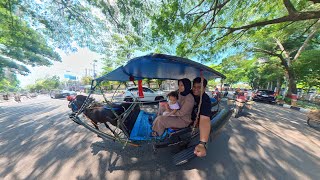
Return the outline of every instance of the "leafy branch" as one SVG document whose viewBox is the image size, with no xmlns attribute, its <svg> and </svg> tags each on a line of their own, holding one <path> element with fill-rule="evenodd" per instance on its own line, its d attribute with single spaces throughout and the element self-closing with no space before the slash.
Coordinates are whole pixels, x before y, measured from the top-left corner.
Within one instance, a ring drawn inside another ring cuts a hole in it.
<svg viewBox="0 0 320 180">
<path fill-rule="evenodd" d="M 247 30 L 252 28 L 281 23 L 288 22 L 292 23 L 292 22 L 308 20 L 313 19 L 319 19 L 320 17 L 320 11 L 304 11 L 300 12 L 296 10 L 296 9 L 290 0 L 283 0 L 283 3 L 288 13 L 287 15 L 278 18 L 256 22 L 250 24 L 237 27 L 228 26 L 220 27 L 219 26 L 215 27 L 208 27 L 208 25 L 212 22 L 214 22 L 214 20 L 220 10 L 227 5 L 230 1 L 231 0 L 227 0 L 220 4 L 218 4 L 218 0 L 216 0 L 212 2 L 212 6 L 209 10 L 193 13 L 189 12 L 193 11 L 198 8 L 202 5 L 203 1 L 202 1 L 196 6 L 189 11 L 188 11 L 187 15 L 192 16 L 197 15 L 195 21 L 194 19 L 193 25 L 200 21 L 204 16 L 209 15 L 213 12 L 212 17 L 210 20 L 205 23 L 205 24 L 197 34 L 195 39 L 196 39 L 205 31 L 209 31 L 213 29 L 223 29 L 228 30 L 219 37 L 213 40 L 211 43 L 218 41 L 230 35 L 239 30 Z M 313 2 L 317 3 L 319 2 L 315 1 Z"/>
</svg>

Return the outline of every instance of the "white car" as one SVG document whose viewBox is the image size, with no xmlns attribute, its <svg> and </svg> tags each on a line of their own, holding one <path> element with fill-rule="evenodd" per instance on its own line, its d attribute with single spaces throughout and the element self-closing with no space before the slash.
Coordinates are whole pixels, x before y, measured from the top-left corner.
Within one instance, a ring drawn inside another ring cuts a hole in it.
<svg viewBox="0 0 320 180">
<path fill-rule="evenodd" d="M 139 101 L 151 102 L 154 101 L 164 100 L 164 97 L 167 95 L 163 92 L 159 91 L 155 91 L 147 87 L 143 87 L 143 92 L 144 96 L 143 98 L 139 98 L 138 89 L 138 87 L 128 87 L 124 93 L 124 101 L 133 101 L 133 99 L 137 99 Z"/>
</svg>

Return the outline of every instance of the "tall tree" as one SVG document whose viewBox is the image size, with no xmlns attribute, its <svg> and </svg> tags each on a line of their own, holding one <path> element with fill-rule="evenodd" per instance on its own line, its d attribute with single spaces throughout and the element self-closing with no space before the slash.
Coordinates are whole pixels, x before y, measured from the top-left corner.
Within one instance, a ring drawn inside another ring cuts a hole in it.
<svg viewBox="0 0 320 180">
<path fill-rule="evenodd" d="M 233 56 L 228 57 L 224 59 L 223 59 L 221 63 L 217 65 L 212 65 L 211 67 L 216 70 L 222 73 L 226 76 L 225 83 L 231 84 L 232 85 L 239 82 L 247 82 L 248 80 L 246 76 L 246 72 L 248 68 L 253 62 L 254 61 L 250 61 L 246 60 L 244 55 L 235 55 Z"/>
<path fill-rule="evenodd" d="M 159 11 L 152 16 L 153 27 L 152 30 L 153 37 L 160 39 L 160 41 L 166 40 L 169 42 L 179 41 L 178 50 L 177 54 L 185 54 L 196 55 L 200 52 L 208 56 L 203 58 L 208 60 L 210 56 L 215 56 L 217 52 L 222 52 L 231 46 L 238 46 L 242 44 L 241 40 L 253 35 L 256 30 L 270 27 L 269 25 L 297 22 L 300 21 L 306 21 L 320 18 L 320 9 L 319 5 L 307 0 L 302 1 L 290 0 L 262 1 L 219 0 L 207 1 L 202 0 L 196 1 L 187 1 L 176 0 L 172 1 L 163 1 L 162 5 Z"/>
<path fill-rule="evenodd" d="M 32 92 L 43 90 L 47 90 L 47 91 L 59 88 L 59 87 L 61 84 L 60 78 L 57 76 L 49 76 L 51 77 L 46 77 L 41 79 L 37 79 L 35 84 L 28 85 L 27 88 L 29 90 Z"/>
<path fill-rule="evenodd" d="M 282 80 L 284 75 L 284 71 L 280 64 L 280 62 L 275 58 L 264 58 L 258 57 L 260 58 L 254 58 L 252 61 L 251 65 L 247 67 L 246 71 L 246 75 L 248 78 L 250 86 L 254 89 L 272 89 L 276 86 L 278 91 L 280 89 L 283 81 Z"/>
<path fill-rule="evenodd" d="M 317 50 L 308 50 L 302 53 L 300 57 L 297 59 L 300 59 L 293 64 L 293 69 L 296 75 L 297 81 L 297 83 L 301 84 L 307 89 L 309 89 L 313 87 L 320 88 L 320 66 L 319 59 L 320 55 L 320 51 L 319 49 Z"/>
<path fill-rule="evenodd" d="M 14 9 L 14 4 L 18 1 L 2 1 L 0 4 L 0 68 L 0 72 L 3 72 L 3 68 L 7 68 L 13 72 L 25 75 L 29 73 L 29 71 L 26 65 L 37 66 L 47 66 L 52 64 L 52 61 L 61 61 L 60 57 L 46 41 L 40 34 L 27 25 L 25 21 L 13 13 Z"/>
<path fill-rule="evenodd" d="M 98 9 L 94 9 L 90 4 L 85 1 L 49 0 L 38 1 L 20 0 L 5 0 L 0 2 L 0 74 L 6 68 L 16 73 L 26 75 L 30 72 L 26 65 L 37 66 L 48 66 L 52 64 L 52 61 L 61 61 L 60 56 L 54 51 L 55 47 L 68 52 L 76 51 L 76 45 L 82 47 L 87 47 L 91 50 L 98 52 L 106 52 L 110 45 L 110 33 L 111 25 L 103 17 Z"/>
<path fill-rule="evenodd" d="M 19 83 L 20 83 L 17 78 L 15 74 L 7 70 L 6 69 L 5 75 L 6 73 L 6 78 L 1 78 L 0 76 L 0 92 L 2 92 L 17 91 L 18 89 Z"/>
<path fill-rule="evenodd" d="M 315 21 L 308 26 L 305 26 L 305 24 L 300 24 L 304 27 L 296 28 L 298 27 L 291 27 L 291 29 L 282 30 L 286 33 L 282 33 L 282 37 L 278 32 L 277 34 L 279 35 L 261 40 L 259 44 L 258 42 L 258 47 L 254 47 L 254 52 L 260 52 L 266 54 L 270 56 L 276 57 L 280 60 L 281 64 L 285 71 L 285 75 L 287 79 L 288 83 L 288 94 L 297 93 L 296 84 L 296 80 L 295 73 L 292 66 L 299 58 L 301 54 L 305 49 L 318 48 L 317 42 L 310 41 L 314 38 L 318 38 L 320 37 L 318 33 L 320 25 L 320 19 Z"/>
</svg>

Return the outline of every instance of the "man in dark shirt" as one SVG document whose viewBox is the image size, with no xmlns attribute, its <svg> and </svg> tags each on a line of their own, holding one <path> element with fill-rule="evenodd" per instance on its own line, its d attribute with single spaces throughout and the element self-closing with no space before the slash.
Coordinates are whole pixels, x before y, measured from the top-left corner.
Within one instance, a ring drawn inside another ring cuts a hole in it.
<svg viewBox="0 0 320 180">
<path fill-rule="evenodd" d="M 204 92 L 202 96 L 202 102 L 200 110 L 200 115 L 202 115 L 210 117 L 211 115 L 211 101 L 209 96 Z M 192 91 L 192 94 L 194 97 L 195 102 L 192 114 L 192 120 L 195 121 L 197 116 L 198 108 L 200 101 L 200 95 L 194 95 Z M 195 89 L 194 87 L 193 90 Z M 205 92 L 205 89 L 204 90 Z"/>
<path fill-rule="evenodd" d="M 200 109 L 199 120 L 200 140 L 199 144 L 195 147 L 194 154 L 195 154 L 199 157 L 207 156 L 206 155 L 206 151 L 207 143 L 209 138 L 211 127 L 210 119 L 211 113 L 211 103 L 210 98 L 205 92 L 207 81 L 206 79 L 203 79 L 203 88 L 202 101 Z M 202 78 L 198 77 L 193 80 L 193 82 L 192 93 L 194 97 L 195 101 L 195 105 L 192 114 L 192 120 L 196 120 L 197 116 L 198 108 L 199 102 L 200 104 L 201 86 L 201 79 Z"/>
</svg>

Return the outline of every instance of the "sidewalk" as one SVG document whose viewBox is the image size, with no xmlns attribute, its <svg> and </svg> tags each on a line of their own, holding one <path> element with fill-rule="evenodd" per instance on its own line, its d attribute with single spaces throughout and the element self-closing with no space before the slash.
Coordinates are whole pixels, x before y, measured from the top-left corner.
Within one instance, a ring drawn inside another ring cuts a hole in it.
<svg viewBox="0 0 320 180">
<path fill-rule="evenodd" d="M 296 110 L 304 113 L 307 113 L 311 111 L 311 109 L 307 109 L 295 106 L 293 106 L 286 104 L 277 103 L 277 105 L 281 106 L 285 108 Z"/>
<path fill-rule="evenodd" d="M 285 108 L 296 110 L 304 113 L 307 113 L 311 111 L 311 109 L 301 108 L 302 107 L 293 106 L 283 103 L 284 104 L 280 103 L 278 103 L 276 104 Z M 233 94 L 229 92 L 227 98 L 232 98 Z"/>
</svg>

